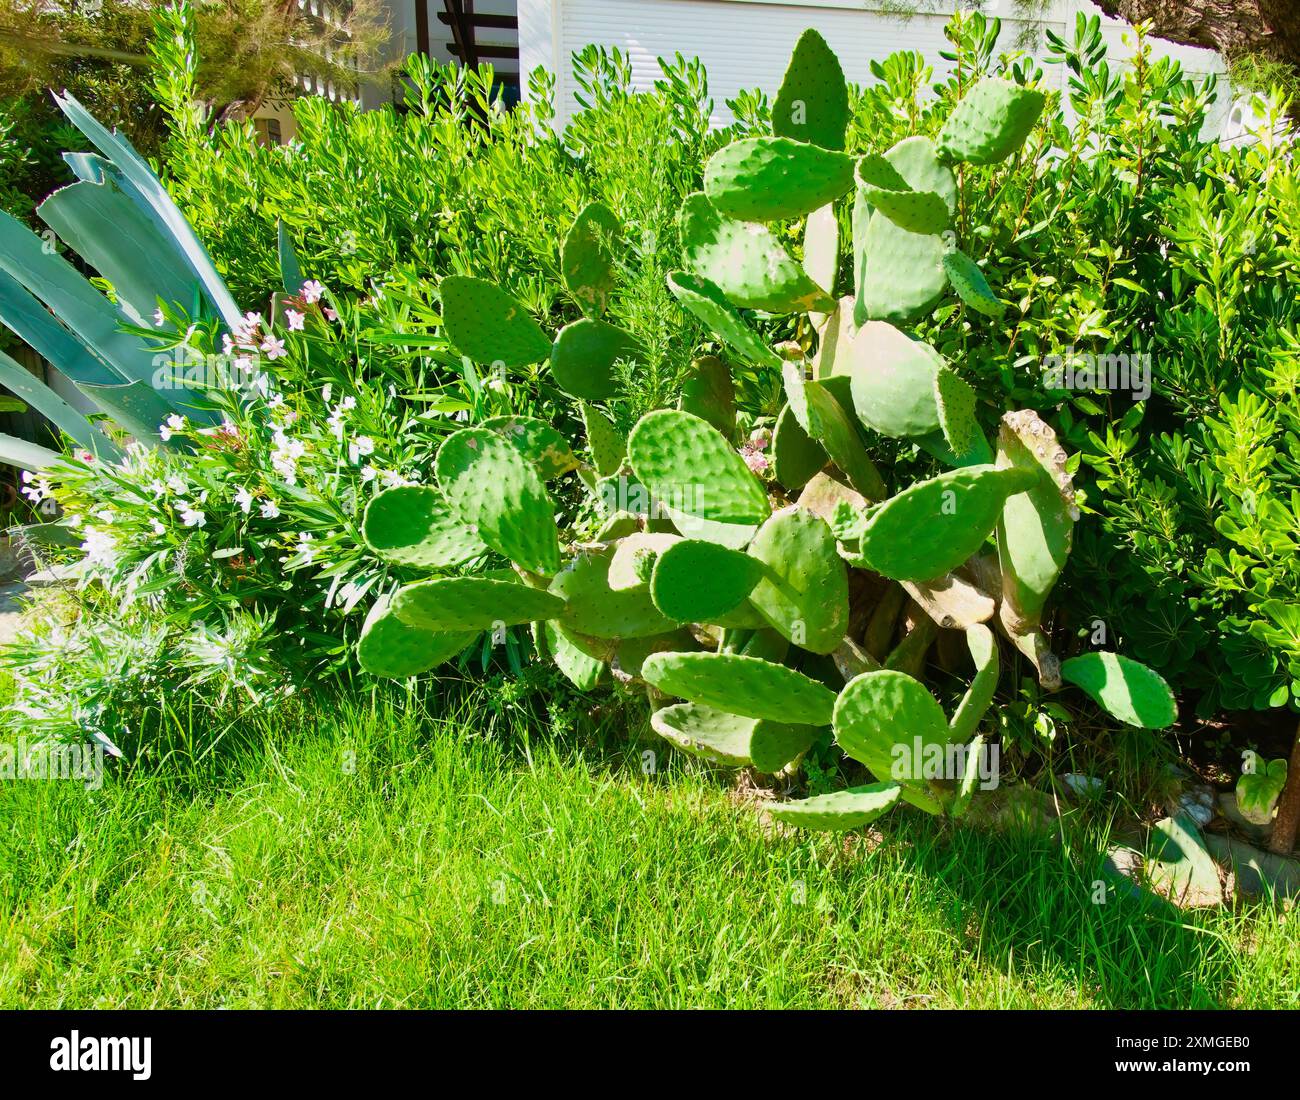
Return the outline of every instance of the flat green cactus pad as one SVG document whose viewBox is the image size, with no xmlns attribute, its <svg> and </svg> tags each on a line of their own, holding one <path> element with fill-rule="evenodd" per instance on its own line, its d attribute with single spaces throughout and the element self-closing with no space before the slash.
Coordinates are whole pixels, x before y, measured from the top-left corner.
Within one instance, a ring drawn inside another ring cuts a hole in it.
<svg viewBox="0 0 1300 1100">
<path fill-rule="evenodd" d="M 941 429 L 951 451 L 957 457 L 965 456 L 976 448 L 980 430 L 975 414 L 976 396 L 972 386 L 945 365 L 936 372 L 934 383 L 934 393 Z"/>
<path fill-rule="evenodd" d="M 909 324 L 928 314 L 939 301 L 947 285 L 947 276 L 943 262 L 945 251 L 943 238 L 936 234 L 916 233 L 901 227 L 878 209 L 871 216 L 865 235 L 866 264 L 862 292 L 862 306 L 865 317 L 900 324 Z"/>
<path fill-rule="evenodd" d="M 682 703 L 659 709 L 651 715 L 652 728 L 679 749 L 712 761 L 732 766 L 744 766 L 750 763 L 750 740 L 758 720 L 728 713 L 713 707 L 691 703 Z"/>
<path fill-rule="evenodd" d="M 600 683 L 606 666 L 603 661 L 588 654 L 571 634 L 555 622 L 546 622 L 543 627 L 548 649 L 558 669 L 579 691 L 591 691 Z"/>
<path fill-rule="evenodd" d="M 1062 661 L 1060 672 L 1062 679 L 1080 688 L 1113 716 L 1131 725 L 1151 729 L 1164 729 L 1177 721 L 1177 709 L 1173 694 L 1166 681 L 1157 673 L 1144 664 L 1111 652 L 1091 652 Z"/>
<path fill-rule="evenodd" d="M 831 653 L 840 643 L 848 626 L 849 610 L 847 570 L 837 550 L 835 537 L 823 519 L 796 506 L 776 512 L 762 525 L 749 546 L 748 554 L 763 564 L 762 575 L 749 595 L 752 604 L 774 629 L 796 645 L 815 653 Z"/>
<path fill-rule="evenodd" d="M 954 454 L 941 430 L 921 436 L 913 437 L 913 442 L 921 449 L 930 454 L 946 466 L 959 467 L 986 464 L 994 461 L 994 452 L 982 430 L 976 432 L 971 451 L 959 456 Z"/>
<path fill-rule="evenodd" d="M 919 680 L 896 670 L 882 669 L 863 673 L 848 683 L 836 702 L 833 720 L 836 741 L 847 754 L 869 768 L 878 779 L 899 782 L 907 788 L 904 798 L 934 813 L 942 807 L 927 787 L 928 778 L 954 778 L 945 774 L 949 740 L 948 722 L 939 704 Z"/>
<path fill-rule="evenodd" d="M 735 390 L 730 371 L 722 361 L 714 356 L 702 356 L 694 360 L 691 373 L 682 384 L 678 408 L 708 422 L 730 441 L 734 440 L 736 425 Z"/>
<path fill-rule="evenodd" d="M 917 233 L 933 234 L 942 232 L 949 225 L 950 213 L 945 199 L 934 191 L 915 191 L 884 155 L 868 154 L 859 160 L 856 170 L 857 184 L 873 207 L 902 228 Z"/>
<path fill-rule="evenodd" d="M 790 362 L 784 366 L 783 379 L 790 410 L 809 438 L 819 443 L 856 489 L 872 500 L 885 496 L 885 486 L 879 472 L 868 455 L 850 416 L 833 394 L 831 385 L 849 381 L 842 378 L 814 381 L 804 378 L 802 364 Z"/>
<path fill-rule="evenodd" d="M 612 422 L 599 409 L 583 401 L 581 409 L 585 432 L 593 466 L 600 477 L 608 477 L 617 473 L 626 456 L 626 440 L 617 430 Z"/>
<path fill-rule="evenodd" d="M 717 285 L 693 273 L 678 271 L 668 274 L 667 284 L 678 301 L 716 336 L 750 362 L 756 365 L 780 368 L 782 360 L 747 323 Z"/>
<path fill-rule="evenodd" d="M 1005 499 L 1032 486 L 1036 479 L 1030 472 L 984 465 L 957 469 L 916 484 L 873 509 L 859 531 L 859 557 L 862 564 L 884 576 L 899 580 L 925 581 L 954 570 L 978 551 L 994 528 Z"/>
<path fill-rule="evenodd" d="M 813 143 L 827 149 L 842 150 L 845 144 L 845 134 L 850 115 L 847 86 L 837 57 L 819 33 L 811 28 L 804 31 L 795 47 L 771 112 L 773 130 L 776 135 Z"/>
<path fill-rule="evenodd" d="M 702 518 L 676 510 L 660 501 L 659 509 L 662 514 L 684 538 L 696 539 L 715 543 L 730 549 L 743 550 L 751 540 L 758 527 L 757 523 L 742 524 L 721 522 Z"/>
<path fill-rule="evenodd" d="M 891 324 L 872 320 L 864 325 L 853 340 L 851 386 L 854 407 L 863 424 L 880 434 L 892 437 L 918 437 L 934 432 L 941 427 L 936 399 L 936 376 L 945 363 L 939 353 L 923 342 L 912 339 Z"/>
<path fill-rule="evenodd" d="M 962 252 L 954 249 L 946 253 L 943 258 L 944 267 L 950 281 L 960 298 L 971 308 L 983 314 L 999 319 L 1005 315 L 1006 306 L 992 291 L 982 271 L 976 263 Z"/>
<path fill-rule="evenodd" d="M 731 766 L 753 765 L 759 772 L 776 773 L 812 744 L 820 732 L 817 727 L 793 725 L 739 716 L 699 704 L 685 703 L 660 709 L 651 716 L 651 727 L 679 748 L 700 757 Z"/>
<path fill-rule="evenodd" d="M 852 348 L 858 333 L 858 327 L 854 317 L 854 300 L 852 296 L 846 296 L 840 299 L 835 309 L 828 315 L 827 322 L 821 327 L 819 345 L 813 357 L 813 378 L 823 381 L 832 377 L 850 377 L 852 373 Z"/>
<path fill-rule="evenodd" d="M 1000 664 L 996 638 L 988 627 L 980 622 L 966 628 L 967 644 L 976 669 L 976 674 L 950 722 L 950 740 L 964 742 L 975 733 L 993 700 L 1000 672 Z"/>
<path fill-rule="evenodd" d="M 680 622 L 713 623 L 741 605 L 754 589 L 763 571 L 760 562 L 743 553 L 703 540 L 684 539 L 676 541 L 661 553 L 655 563 L 651 584 L 651 593 L 654 603 L 667 618 Z"/>
<path fill-rule="evenodd" d="M 377 601 L 366 618 L 357 647 L 358 660 L 362 668 L 373 675 L 389 678 L 402 679 L 428 671 L 461 653 L 477 636 L 477 631 L 437 632 L 410 626 L 399 618 L 393 610 L 391 597 L 385 596 Z"/>
<path fill-rule="evenodd" d="M 617 362 L 633 363 L 644 358 L 645 350 L 629 332 L 607 322 L 590 318 L 583 318 L 560 329 L 551 351 L 551 369 L 557 384 L 570 395 L 587 400 L 604 400 L 618 395 L 620 389 Z"/>
<path fill-rule="evenodd" d="M 838 266 L 838 250 L 839 236 L 838 223 L 833 206 L 829 204 L 808 214 L 805 222 L 803 267 L 811 280 L 829 294 L 833 294 Z M 810 317 L 815 327 L 820 327 L 825 315 L 813 313 Z"/>
<path fill-rule="evenodd" d="M 885 157 L 888 162 L 915 192 L 936 194 L 942 199 L 950 216 L 955 215 L 958 193 L 956 177 L 951 168 L 941 160 L 932 140 L 923 136 L 914 136 L 899 141 L 886 152 Z"/>
<path fill-rule="evenodd" d="M 627 443 L 630 462 L 638 478 L 656 498 L 678 511 L 702 519 L 733 525 L 751 525 L 762 521 L 770 511 L 765 490 L 741 457 L 712 425 L 698 417 L 679 410 L 658 410 L 645 415 L 634 428 Z"/>
<path fill-rule="evenodd" d="M 990 164 L 1002 161 L 1020 148 L 1031 133 L 1045 105 L 1045 94 L 999 77 L 986 77 L 977 83 L 956 106 L 939 134 L 937 145 L 941 157 L 950 161 L 964 161 L 975 164 Z"/>
<path fill-rule="evenodd" d="M 387 490 L 372 498 L 363 515 L 362 536 L 370 550 L 382 559 L 393 564 L 428 569 L 450 568 L 487 552 L 488 548 L 471 529 L 456 519 L 436 489 L 423 486 L 403 486 Z"/>
<path fill-rule="evenodd" d="M 491 429 L 481 427 L 459 430 L 446 438 L 439 450 L 435 464 L 439 487 L 457 519 L 473 528 L 484 543 L 525 570 L 550 576 L 559 568 L 559 543 L 553 508 L 538 469 L 513 444 Z"/>
<path fill-rule="evenodd" d="M 938 234 L 915 233 L 899 225 L 881 211 L 875 210 L 860 232 L 854 225 L 855 269 L 861 268 L 854 285 L 858 296 L 854 319 L 861 325 L 871 318 L 905 324 L 917 319 L 934 307 L 946 288 L 948 278 L 943 267 L 944 241 Z M 914 192 L 937 194 L 944 202 L 951 216 L 956 206 L 956 182 L 951 170 L 940 162 L 932 142 L 921 136 L 902 140 L 885 153 L 885 159 Z M 864 207 L 872 209 L 869 196 L 859 191 L 859 200 Z"/>
<path fill-rule="evenodd" d="M 644 679 L 665 693 L 748 717 L 769 719 L 804 725 L 823 726 L 830 723 L 836 696 L 829 688 L 790 668 L 754 657 L 725 653 L 659 653 L 647 659 L 642 670 Z"/>
<path fill-rule="evenodd" d="M 742 221 L 769 222 L 801 217 L 848 193 L 854 184 L 854 160 L 850 156 L 792 138 L 764 136 L 740 139 L 716 151 L 705 166 L 704 190 L 711 203 L 724 216 Z"/>
<path fill-rule="evenodd" d="M 403 623 L 428 631 L 481 631 L 552 618 L 564 611 L 563 599 L 548 592 L 510 581 L 473 577 L 442 577 L 407 585 L 394 595 L 392 609 Z"/>
<path fill-rule="evenodd" d="M 898 783 L 884 782 L 854 787 L 833 793 L 780 803 L 767 808 L 773 818 L 788 825 L 817 830 L 842 832 L 867 825 L 888 811 L 897 801 L 903 789 Z"/>
<path fill-rule="evenodd" d="M 613 550 L 579 554 L 553 580 L 550 591 L 565 601 L 563 612 L 557 616 L 561 625 L 571 632 L 592 637 L 617 639 L 641 637 L 672 632 L 678 624 L 664 616 L 654 605 L 647 587 L 619 590 L 611 589 L 609 582 L 609 572 L 614 554 Z"/>
<path fill-rule="evenodd" d="M 614 549 L 608 572 L 608 584 L 613 591 L 621 591 L 646 587 L 649 583 L 659 556 L 674 544 L 681 541 L 679 535 L 663 532 L 636 532 L 623 537 Z M 692 621 L 687 617 L 677 621 Z"/>
<path fill-rule="evenodd" d="M 1026 494 L 1007 500 L 999 527 L 999 561 L 1004 575 L 1004 595 L 1019 618 L 1036 624 L 1050 592 L 1066 563 L 1071 549 L 1073 526 L 1079 515 L 1071 476 L 1068 471 L 1068 457 L 1050 426 L 1031 410 L 1020 410 L 1005 414 L 998 433 L 998 465 L 1012 466 L 1040 473 L 1038 481 Z"/>
<path fill-rule="evenodd" d="M 806 433 L 788 402 L 779 413 L 773 435 L 772 449 L 773 459 L 773 471 L 777 481 L 788 491 L 798 490 L 831 461 L 824 448 Z"/>
<path fill-rule="evenodd" d="M 616 268 L 614 252 L 621 234 L 621 227 L 617 216 L 600 202 L 590 202 L 579 212 L 564 241 L 561 256 L 561 270 L 567 289 L 587 317 L 598 318 L 606 309 L 615 284 Z"/>
<path fill-rule="evenodd" d="M 540 361 L 550 354 L 551 344 L 542 329 L 518 301 L 491 283 L 469 277 L 446 276 L 440 284 L 444 328 L 449 339 L 457 351 L 476 363 L 500 365 L 507 368 L 519 367 Z"/>
<path fill-rule="evenodd" d="M 780 314 L 815 311 L 830 312 L 835 302 L 813 282 L 772 233 L 763 226 L 722 217 L 702 192 L 688 195 L 681 208 L 679 226 L 685 264 L 697 274 L 713 282 L 733 305 Z"/>
<path fill-rule="evenodd" d="M 851 237 L 854 279 L 853 288 L 853 306 L 852 317 L 855 325 L 861 325 L 868 320 L 864 296 L 866 283 L 867 233 L 874 210 L 863 191 L 857 188 L 851 215 Z"/>
<path fill-rule="evenodd" d="M 551 480 L 577 468 L 580 464 L 562 433 L 550 424 L 537 418 L 516 415 L 491 417 L 481 422 L 480 426 L 498 432 L 535 465 L 544 480 Z"/>
</svg>

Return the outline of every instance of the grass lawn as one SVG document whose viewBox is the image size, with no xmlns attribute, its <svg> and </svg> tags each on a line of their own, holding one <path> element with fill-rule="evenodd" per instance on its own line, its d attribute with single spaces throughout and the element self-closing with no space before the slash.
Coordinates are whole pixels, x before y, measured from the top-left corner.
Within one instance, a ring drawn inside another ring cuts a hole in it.
<svg viewBox="0 0 1300 1100">
<path fill-rule="evenodd" d="M 1094 830 L 1060 841 L 996 836 L 945 826 L 914 812 L 892 814 L 879 836 L 771 835 L 733 792 L 734 777 L 660 748 L 657 774 L 645 775 L 640 747 L 616 738 L 538 735 L 538 721 L 466 703 L 440 718 L 391 696 L 325 708 L 226 735 L 214 754 L 178 748 L 113 776 L 94 794 L 71 782 L 19 782 L 0 785 L 0 1004 L 6 1007 L 688 1007 L 1205 1007 L 1298 1007 L 1300 935 L 1296 914 L 1263 905 L 1232 913 L 1184 914 L 1118 899 L 1096 906 L 1089 900 L 1104 838 Z"/>
</svg>

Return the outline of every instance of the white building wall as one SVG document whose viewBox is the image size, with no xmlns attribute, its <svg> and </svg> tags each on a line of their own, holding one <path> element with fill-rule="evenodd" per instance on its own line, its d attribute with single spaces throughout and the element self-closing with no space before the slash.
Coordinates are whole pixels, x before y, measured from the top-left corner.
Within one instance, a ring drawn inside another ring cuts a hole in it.
<svg viewBox="0 0 1300 1100">
<path fill-rule="evenodd" d="M 520 67 L 525 75 L 540 65 L 556 73 L 558 122 L 562 125 L 576 108 L 570 55 L 591 43 L 620 48 L 630 59 L 636 88 L 647 91 L 659 75 L 658 57 L 699 56 L 707 70 L 716 126 L 732 120 L 724 101 L 743 89 L 759 88 L 774 97 L 797 37 L 809 26 L 818 29 L 839 57 L 847 79 L 862 86 L 875 82 L 868 65 L 901 50 L 918 50 L 933 68 L 936 81 L 943 78 L 951 67 L 938 53 L 948 46 L 942 30 L 956 4 L 913 2 L 928 12 L 902 17 L 885 9 L 880 0 L 659 0 L 518 0 Z M 1223 73 L 1225 68 L 1216 52 L 1157 41 L 1158 53 L 1175 56 L 1189 74 Z M 1099 12 L 1088 0 L 1057 0 L 1043 19 L 1035 21 L 1072 39 L 1076 11 Z M 1004 20 L 999 49 L 1011 51 L 1028 23 L 1017 17 L 1009 0 L 986 0 L 981 9 Z M 1129 54 L 1121 39 L 1128 25 L 1102 16 L 1112 66 Z M 1065 66 L 1046 66 L 1046 78 L 1061 87 L 1067 78 Z M 1228 109 L 1227 96 L 1221 94 L 1213 129 L 1218 130 Z"/>
</svg>

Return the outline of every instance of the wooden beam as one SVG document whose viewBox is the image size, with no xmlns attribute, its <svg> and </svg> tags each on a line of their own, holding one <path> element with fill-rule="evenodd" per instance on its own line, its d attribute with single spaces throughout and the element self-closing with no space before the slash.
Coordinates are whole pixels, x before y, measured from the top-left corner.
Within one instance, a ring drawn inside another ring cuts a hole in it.
<svg viewBox="0 0 1300 1100">
<path fill-rule="evenodd" d="M 503 45 L 477 45 L 474 50 L 478 58 L 512 58 L 516 59 L 520 56 L 518 46 Z M 448 51 L 455 57 L 464 58 L 455 44 L 447 44 Z"/>
<path fill-rule="evenodd" d="M 428 0 L 414 0 L 415 18 L 416 52 L 427 57 L 430 53 L 430 45 Z"/>
<path fill-rule="evenodd" d="M 451 53 L 460 58 L 466 65 L 477 65 L 477 58 L 472 37 L 472 31 L 465 22 L 465 13 L 460 0 L 443 0 L 445 13 L 451 18 L 449 23 L 454 42 L 453 47 L 449 47 Z"/>
<path fill-rule="evenodd" d="M 516 16 L 476 13 L 466 15 L 467 22 L 478 28 L 497 29 L 518 29 L 518 20 Z M 444 11 L 437 14 L 438 21 L 445 25 L 450 25 L 452 21 L 451 17 Z"/>
</svg>

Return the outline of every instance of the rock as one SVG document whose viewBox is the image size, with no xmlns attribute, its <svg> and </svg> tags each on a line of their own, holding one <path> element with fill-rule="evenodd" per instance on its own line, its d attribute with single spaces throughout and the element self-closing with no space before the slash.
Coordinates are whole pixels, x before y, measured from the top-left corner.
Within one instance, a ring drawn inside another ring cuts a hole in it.
<svg viewBox="0 0 1300 1100">
<path fill-rule="evenodd" d="M 1219 860 L 1232 868 L 1236 879 L 1237 891 L 1240 895 L 1255 896 L 1271 893 L 1280 898 L 1294 898 L 1300 895 L 1300 860 L 1263 851 L 1243 841 L 1230 837 L 1211 834 L 1205 837 L 1205 843 L 1209 851 Z"/>
<path fill-rule="evenodd" d="M 1177 817 L 1181 814 L 1185 814 L 1192 818 L 1198 829 L 1203 828 L 1213 819 L 1215 807 L 1215 793 L 1211 787 L 1200 785 L 1183 790 L 1173 805 L 1167 807 L 1172 817 Z"/>
<path fill-rule="evenodd" d="M 1235 829 L 1249 839 L 1261 842 L 1267 841 L 1271 832 L 1271 825 L 1262 825 L 1251 822 L 1242 814 L 1238 806 L 1235 792 L 1229 791 L 1218 794 L 1218 805 L 1221 815 L 1232 824 Z"/>
<path fill-rule="evenodd" d="M 1077 796 L 1083 797 L 1101 793 L 1104 789 L 1104 782 L 1098 777 L 1084 775 L 1077 773 L 1063 773 L 1060 778 L 1070 791 Z"/>
<path fill-rule="evenodd" d="M 1139 850 L 1124 844 L 1113 844 L 1108 848 L 1102 864 L 1102 873 L 1114 881 L 1117 890 L 1132 897 L 1140 897 L 1143 893 L 1140 882 L 1143 859 Z"/>
<path fill-rule="evenodd" d="M 1195 820 L 1187 813 L 1158 821 L 1152 830 L 1146 867 L 1151 884 L 1170 901 L 1184 908 L 1210 907 L 1223 904 L 1224 892 L 1218 867 L 1201 839 Z"/>
</svg>

